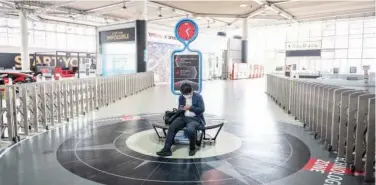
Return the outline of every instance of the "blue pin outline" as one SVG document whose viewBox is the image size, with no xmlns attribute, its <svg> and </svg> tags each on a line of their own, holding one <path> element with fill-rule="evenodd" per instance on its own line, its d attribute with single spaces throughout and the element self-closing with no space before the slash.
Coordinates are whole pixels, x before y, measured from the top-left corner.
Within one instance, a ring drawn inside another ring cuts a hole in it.
<svg viewBox="0 0 376 185">
<path fill-rule="evenodd" d="M 180 41 L 183 44 L 184 48 L 182 49 L 174 50 L 171 55 L 171 79 L 170 88 L 171 92 L 175 95 L 180 95 L 180 93 L 175 91 L 174 88 L 174 67 L 173 69 L 174 63 L 174 56 L 176 53 L 180 53 L 185 51 L 186 49 L 190 52 L 194 52 L 198 53 L 199 57 L 199 65 L 200 69 L 198 73 L 199 73 L 199 86 L 198 93 L 201 93 L 202 89 L 202 55 L 201 51 L 197 50 L 193 50 L 189 48 L 189 44 L 195 40 L 197 38 L 199 30 L 198 25 L 192 19 L 186 18 L 182 18 L 175 26 L 175 36 L 179 42 Z M 181 38 L 180 37 L 178 33 L 178 27 L 184 22 L 190 22 L 194 25 L 195 29 L 195 34 L 190 40 L 186 41 Z"/>
</svg>

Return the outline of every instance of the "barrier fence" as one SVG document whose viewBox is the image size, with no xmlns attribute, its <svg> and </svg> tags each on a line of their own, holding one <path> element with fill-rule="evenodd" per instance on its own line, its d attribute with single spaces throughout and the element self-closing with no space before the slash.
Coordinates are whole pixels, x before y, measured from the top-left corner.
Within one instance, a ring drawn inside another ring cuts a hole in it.
<svg viewBox="0 0 376 185">
<path fill-rule="evenodd" d="M 108 105 L 113 102 L 134 94 L 151 87 L 154 86 L 154 74 L 151 72 L 145 72 L 143 73 L 138 73 L 107 77 L 100 77 L 58 81 L 50 81 L 34 83 L 1 86 L 2 92 L 0 104 L 1 108 L 0 127 L 1 139 L 16 142 L 20 141 L 21 136 L 27 136 L 47 130 L 56 125 L 62 123 L 67 122 L 71 119 Z"/>
<path fill-rule="evenodd" d="M 293 79 L 281 76 L 273 75 L 267 75 L 267 85 L 266 92 L 273 100 L 289 113 L 290 113 L 313 133 L 314 137 L 323 141 L 330 152 L 336 152 L 339 158 L 344 158 L 353 172 L 364 172 L 365 176 L 365 181 L 374 181 L 375 151 L 375 95 L 364 91 L 332 85 L 309 81 L 302 79 Z"/>
</svg>

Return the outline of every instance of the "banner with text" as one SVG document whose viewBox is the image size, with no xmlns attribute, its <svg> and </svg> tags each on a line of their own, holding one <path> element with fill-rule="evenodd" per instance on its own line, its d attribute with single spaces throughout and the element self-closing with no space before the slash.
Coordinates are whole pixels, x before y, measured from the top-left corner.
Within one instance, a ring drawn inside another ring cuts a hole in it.
<svg viewBox="0 0 376 185">
<path fill-rule="evenodd" d="M 199 55 L 193 54 L 178 54 L 174 55 L 174 90 L 179 92 L 181 84 L 186 83 L 187 83 L 191 84 L 193 91 L 198 91 L 199 89 L 199 70 L 200 72 L 199 65 Z"/>
<path fill-rule="evenodd" d="M 95 70 L 96 68 L 96 58 L 95 54 L 90 54 L 85 57 L 71 56 L 73 55 L 60 56 L 60 54 L 57 58 L 56 55 L 52 54 L 30 54 L 29 57 L 32 68 L 33 67 L 37 65 L 43 65 L 66 68 L 74 67 L 78 67 L 78 61 L 81 60 L 86 60 L 90 57 L 91 65 L 91 69 Z M 17 53 L 0 53 L 0 68 L 7 69 L 11 69 L 14 67 L 17 69 L 21 69 L 21 54 Z"/>
<path fill-rule="evenodd" d="M 135 41 L 135 28 L 124 28 L 126 29 L 122 29 L 107 31 L 103 31 L 99 33 L 99 39 L 100 44 L 114 42 L 120 42 L 131 41 Z"/>
</svg>

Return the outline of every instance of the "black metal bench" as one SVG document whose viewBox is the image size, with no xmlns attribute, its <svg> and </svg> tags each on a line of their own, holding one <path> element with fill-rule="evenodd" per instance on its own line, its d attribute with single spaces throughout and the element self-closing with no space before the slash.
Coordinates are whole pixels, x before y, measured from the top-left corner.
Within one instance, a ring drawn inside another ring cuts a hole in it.
<svg viewBox="0 0 376 185">
<path fill-rule="evenodd" d="M 214 142 L 215 143 L 218 136 L 225 122 L 223 119 L 213 119 L 207 118 L 206 121 L 206 125 L 202 128 L 198 130 L 197 131 L 197 132 L 201 132 L 199 139 L 196 144 L 199 146 L 201 146 L 202 142 L 209 142 L 210 144 Z M 167 131 L 169 127 L 169 125 L 166 125 L 161 117 L 161 120 L 155 121 L 155 119 L 152 123 L 152 125 L 159 139 L 165 139 L 167 135 Z M 213 129 L 218 129 L 214 137 L 211 136 L 206 134 L 207 129 L 208 130 L 212 130 Z M 162 130 L 163 135 L 161 135 L 158 131 L 158 129 Z M 181 130 L 185 131 L 186 127 Z"/>
</svg>

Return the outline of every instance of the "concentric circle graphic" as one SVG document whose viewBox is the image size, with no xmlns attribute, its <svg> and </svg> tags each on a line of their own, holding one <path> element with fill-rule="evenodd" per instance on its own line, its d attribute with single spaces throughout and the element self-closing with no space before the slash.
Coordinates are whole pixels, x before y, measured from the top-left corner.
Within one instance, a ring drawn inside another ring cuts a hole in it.
<svg viewBox="0 0 376 185">
<path fill-rule="evenodd" d="M 188 146 L 181 144 L 174 146 L 174 156 L 167 158 L 162 158 L 154 155 L 164 143 L 158 139 L 151 124 L 156 121 L 162 121 L 162 114 L 145 114 L 140 115 L 98 120 L 96 124 L 102 126 L 79 133 L 62 143 L 57 152 L 57 158 L 61 165 L 69 171 L 86 179 L 105 184 L 125 184 L 129 185 L 138 184 L 212 184 L 265 184 L 288 176 L 298 171 L 306 164 L 310 157 L 309 148 L 297 138 L 276 129 L 261 132 L 257 130 L 257 124 L 254 128 L 247 124 L 247 129 L 242 125 L 228 121 L 220 132 L 216 143 L 202 145 L 195 157 L 189 158 L 184 153 L 188 153 Z M 206 115 L 207 121 L 219 119 L 215 116 Z"/>
</svg>

